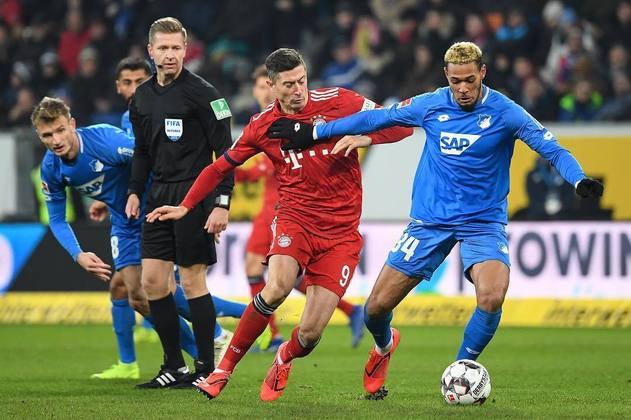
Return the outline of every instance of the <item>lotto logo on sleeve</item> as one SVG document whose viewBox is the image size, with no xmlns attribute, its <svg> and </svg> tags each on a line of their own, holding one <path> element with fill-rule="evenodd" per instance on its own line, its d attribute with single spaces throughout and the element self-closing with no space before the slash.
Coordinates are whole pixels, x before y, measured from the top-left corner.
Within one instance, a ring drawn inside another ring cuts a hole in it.
<svg viewBox="0 0 631 420">
<path fill-rule="evenodd" d="M 211 107 L 217 120 L 220 120 L 231 117 L 232 115 L 228 105 L 224 98 L 221 98 L 210 102 Z"/>
<path fill-rule="evenodd" d="M 183 133 L 183 119 L 165 119 L 165 133 L 171 141 L 176 141 L 180 139 Z"/>
</svg>

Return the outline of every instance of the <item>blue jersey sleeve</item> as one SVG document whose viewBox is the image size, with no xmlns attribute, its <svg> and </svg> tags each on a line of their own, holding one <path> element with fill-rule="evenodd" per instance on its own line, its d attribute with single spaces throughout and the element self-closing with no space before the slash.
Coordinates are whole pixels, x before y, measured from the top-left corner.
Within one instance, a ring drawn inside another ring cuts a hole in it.
<svg viewBox="0 0 631 420">
<path fill-rule="evenodd" d="M 101 124 L 89 127 L 96 135 L 98 141 L 97 145 L 98 149 L 98 156 L 105 162 L 112 166 L 121 166 L 130 163 L 133 157 L 134 147 L 134 139 L 130 137 L 121 129 L 107 124 Z"/>
<path fill-rule="evenodd" d="M 120 127 L 129 137 L 133 139 L 134 137 L 133 127 L 131 123 L 129 114 L 129 110 L 126 111 L 126 112 L 122 114 L 121 119 Z"/>
<path fill-rule="evenodd" d="M 530 148 L 538 153 L 552 164 L 563 178 L 572 185 L 575 186 L 577 182 L 586 177 L 580 165 L 567 149 L 563 148 L 558 142 L 554 135 L 519 105 L 512 103 L 504 116 L 509 127 L 513 130 L 515 138 L 518 138 L 525 142 Z"/>
<path fill-rule="evenodd" d="M 393 126 L 420 127 L 427 112 L 430 98 L 432 94 L 424 94 L 406 100 L 393 105 L 388 108 L 382 108 L 364 111 L 327 123 L 317 125 L 315 129 L 316 139 L 328 138 L 345 135 L 356 135 L 369 133 Z"/>
<path fill-rule="evenodd" d="M 72 229 L 66 220 L 66 200 L 65 185 L 54 175 L 53 164 L 45 158 L 41 168 L 42 191 L 46 200 L 47 209 L 49 214 L 49 225 L 53 234 L 62 247 L 70 254 L 75 262 L 78 255 L 82 251 L 77 239 Z"/>
</svg>

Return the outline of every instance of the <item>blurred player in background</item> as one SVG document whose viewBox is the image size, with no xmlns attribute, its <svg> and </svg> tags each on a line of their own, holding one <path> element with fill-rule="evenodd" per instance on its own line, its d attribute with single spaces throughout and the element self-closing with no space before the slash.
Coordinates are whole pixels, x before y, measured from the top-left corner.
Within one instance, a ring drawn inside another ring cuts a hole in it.
<svg viewBox="0 0 631 420">
<path fill-rule="evenodd" d="M 268 56 L 265 63 L 271 88 L 276 100 L 252 118 L 232 147 L 218 160 L 204 169 L 191 188 L 180 206 L 163 206 L 146 215 L 149 222 L 182 218 L 214 189 L 225 175 L 259 152 L 264 152 L 273 163 L 279 186 L 279 200 L 273 227 L 273 242 L 267 255 L 269 267 L 268 282 L 248 306 L 238 325 L 226 354 L 215 371 L 196 386 L 211 399 L 217 397 L 229 380 L 237 364 L 269 322 L 269 318 L 294 288 L 297 276 L 303 272 L 307 291 L 306 302 L 299 325 L 293 330 L 290 340 L 281 344 L 260 390 L 260 399 L 273 402 L 284 393 L 293 359 L 307 356 L 317 345 L 325 328 L 351 281 L 359 256 L 363 241 L 358 229 L 362 196 L 361 173 L 357 151 L 349 158 L 332 155 L 333 139 L 307 151 L 285 149 L 279 141 L 269 139 L 266 133 L 269 126 L 279 118 L 288 114 L 307 122 L 333 120 L 358 111 L 375 107 L 375 103 L 354 92 L 340 88 L 308 91 L 306 66 L 300 54 L 293 49 L 281 48 Z M 370 135 L 375 142 L 392 142 L 411 135 L 412 129 L 392 128 Z"/>
<path fill-rule="evenodd" d="M 321 125 L 314 125 L 287 119 L 278 123 L 272 137 L 287 138 L 296 147 L 307 148 L 337 136 L 371 132 L 393 126 L 423 127 L 427 138 L 415 177 L 412 196 L 411 221 L 390 253 L 365 305 L 365 322 L 376 343 L 364 370 L 364 388 L 372 394 L 384 384 L 390 358 L 399 343 L 399 332 L 390 326 L 393 308 L 422 280 L 429 279 L 458 241 L 465 275 L 475 286 L 477 306 L 464 331 L 464 339 L 455 359 L 477 359 L 494 335 L 499 324 L 504 300 L 508 288 L 510 263 L 506 230 L 510 163 L 516 139 L 521 139 L 532 149 L 551 162 L 565 180 L 575 187 L 576 193 L 582 197 L 602 196 L 603 186 L 599 182 L 587 177 L 574 157 L 556 141 L 555 136 L 512 100 L 482 84 L 487 70 L 479 47 L 471 42 L 459 42 L 449 48 L 444 55 L 444 70 L 449 86 L 405 100 L 386 109 L 372 110 Z M 371 139 L 346 137 L 337 144 L 332 152 L 356 153 L 355 148 L 370 146 Z"/>
<path fill-rule="evenodd" d="M 279 197 L 278 190 L 279 186 L 274 173 L 274 165 L 265 154 L 261 153 L 256 156 L 256 164 L 247 168 L 239 167 L 235 168 L 235 181 L 240 182 L 255 182 L 264 178 L 263 204 L 260 212 L 252 219 L 252 230 L 246 248 L 245 268 L 252 298 L 265 287 L 264 273 L 266 268 L 264 264 L 273 238 L 272 231 L 272 224 Z M 253 88 L 252 93 L 262 111 L 274 100 L 265 66 L 261 65 L 254 70 L 253 77 Z M 356 347 L 363 336 L 364 328 L 362 306 L 354 305 L 341 298 L 337 307 L 348 316 L 352 335 L 352 347 Z M 279 345 L 284 341 L 276 324 L 273 313 L 270 317 L 270 326 L 272 337 L 270 344 L 264 347 L 271 351 L 276 351 Z M 306 287 L 302 277 L 298 277 L 295 288 L 306 295 Z"/>
<path fill-rule="evenodd" d="M 32 112 L 32 122 L 40 139 L 48 150 L 43 159 L 41 167 L 42 190 L 45 196 L 50 218 L 50 228 L 56 238 L 78 264 L 101 280 L 108 281 L 112 273 L 111 267 L 94 253 L 83 251 L 65 217 L 66 194 L 65 187 L 72 186 L 82 194 L 100 201 L 106 205 L 111 215 L 111 247 L 115 270 L 110 289 L 113 323 L 118 345 L 119 362 L 108 369 L 92 376 L 101 379 L 139 379 L 139 368 L 136 359 L 133 339 L 134 309 L 146 318 L 151 320 L 147 299 L 140 282 L 140 248 L 141 222 L 127 220 L 124 214 L 134 141 L 118 128 L 105 124 L 77 128 L 69 108 L 59 99 L 45 97 Z M 185 320 L 180 318 L 182 346 L 193 358 L 197 354 L 193 335 Z"/>
</svg>

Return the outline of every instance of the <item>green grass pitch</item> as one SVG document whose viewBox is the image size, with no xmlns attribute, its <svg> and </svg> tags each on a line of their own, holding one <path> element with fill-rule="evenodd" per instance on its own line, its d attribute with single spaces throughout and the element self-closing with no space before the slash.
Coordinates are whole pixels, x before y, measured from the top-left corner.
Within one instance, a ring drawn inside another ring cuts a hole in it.
<svg viewBox="0 0 631 420">
<path fill-rule="evenodd" d="M 479 361 L 489 369 L 493 388 L 489 400 L 482 406 L 457 407 L 445 405 L 439 391 L 439 380 L 443 369 L 452 361 L 460 341 L 462 327 L 402 327 L 401 345 L 393 358 L 387 385 L 390 394 L 384 401 L 364 400 L 361 382 L 363 367 L 372 341 L 368 335 L 358 349 L 350 349 L 350 332 L 342 326 L 328 328 L 318 348 L 309 357 L 295 361 L 285 396 L 273 403 L 263 403 L 258 400 L 259 387 L 273 357 L 270 353 L 250 353 L 244 359 L 219 399 L 209 401 L 193 390 L 134 390 L 135 381 L 101 381 L 88 379 L 89 375 L 110 365 L 115 359 L 113 332 L 109 326 L 2 326 L 0 331 L 0 418 L 88 418 L 92 419 L 191 418 L 355 418 L 423 418 L 471 416 L 475 418 L 622 418 L 631 416 L 631 333 L 622 329 L 547 329 L 501 328 Z M 161 360 L 159 344 L 141 344 L 136 347 L 143 380 L 156 372 Z"/>
</svg>

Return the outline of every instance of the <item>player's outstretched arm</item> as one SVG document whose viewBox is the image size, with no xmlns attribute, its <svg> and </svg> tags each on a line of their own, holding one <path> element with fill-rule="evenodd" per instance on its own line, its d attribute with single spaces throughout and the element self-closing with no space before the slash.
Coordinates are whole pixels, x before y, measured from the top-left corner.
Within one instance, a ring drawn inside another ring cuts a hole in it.
<svg viewBox="0 0 631 420">
<path fill-rule="evenodd" d="M 189 211 L 189 209 L 183 206 L 169 206 L 165 205 L 157 208 L 152 211 L 146 215 L 146 221 L 153 224 L 156 220 L 161 221 L 178 220 L 184 217 Z"/>
<path fill-rule="evenodd" d="M 97 255 L 91 252 L 80 252 L 77 257 L 76 262 L 87 271 L 103 281 L 109 281 L 111 274 L 112 274 L 110 266 L 102 261 Z"/>
</svg>

